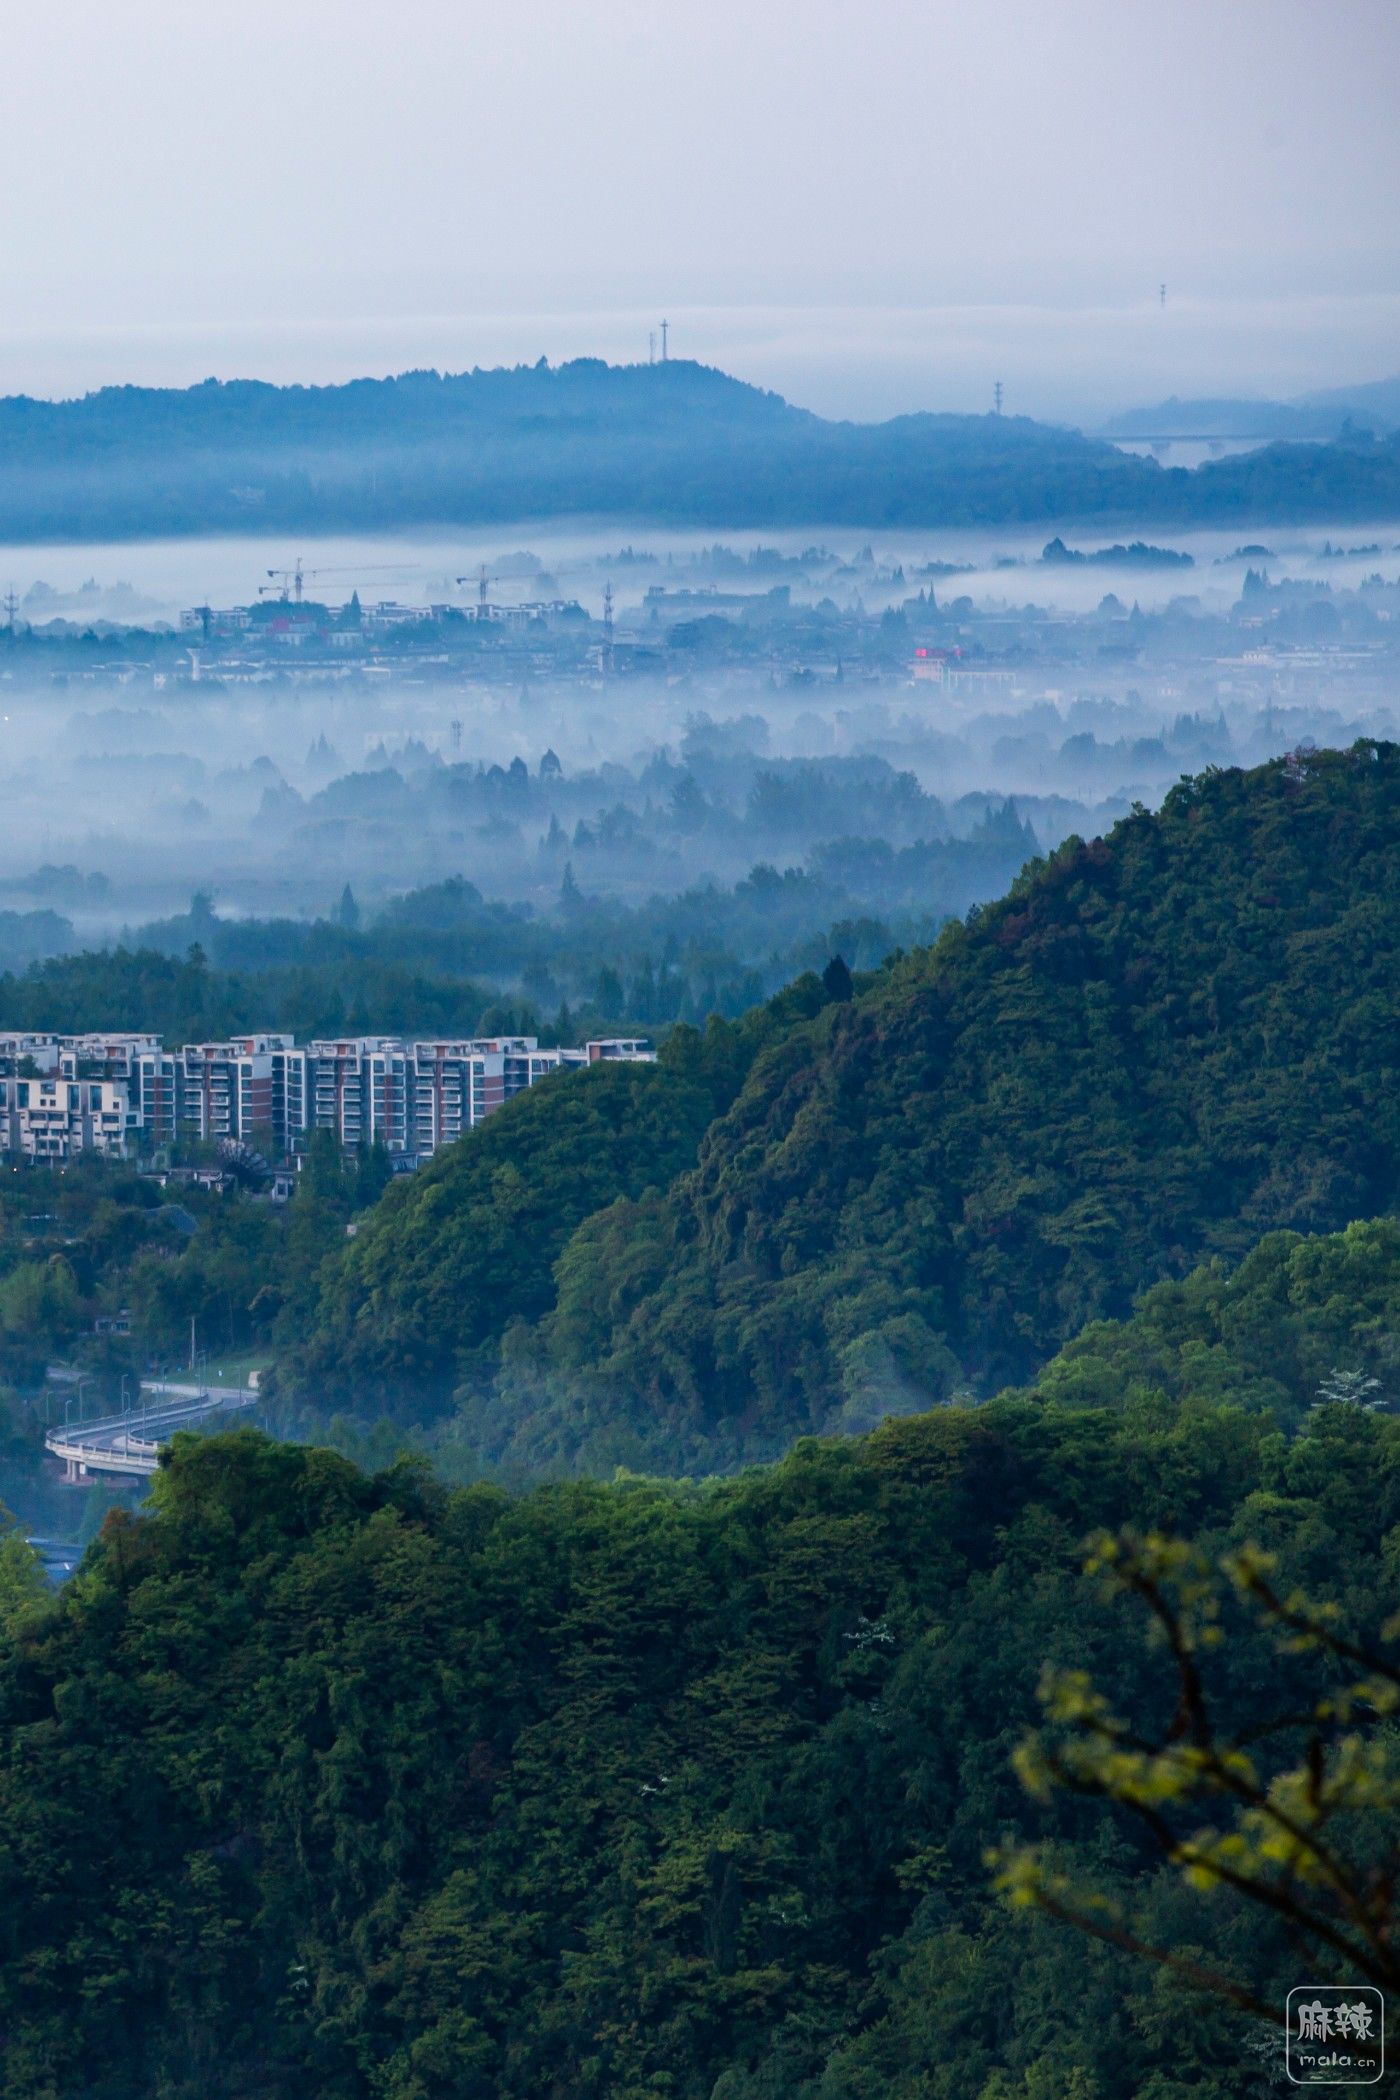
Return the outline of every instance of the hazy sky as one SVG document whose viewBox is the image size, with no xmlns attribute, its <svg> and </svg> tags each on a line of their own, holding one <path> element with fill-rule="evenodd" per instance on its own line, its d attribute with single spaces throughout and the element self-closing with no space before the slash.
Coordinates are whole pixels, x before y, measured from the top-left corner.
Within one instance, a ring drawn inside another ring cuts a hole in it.
<svg viewBox="0 0 1400 2100">
<path fill-rule="evenodd" d="M 700 0 L 374 0 L 218 0 L 51 0 L 10 23 L 0 57 L 0 388 L 60 393 L 119 378 L 188 380 L 212 372 L 303 378 L 591 352 L 645 357 L 648 326 L 667 312 L 675 350 L 713 358 L 819 407 L 862 415 L 910 405 L 982 407 L 999 375 L 1013 407 L 1076 416 L 1177 390 L 1290 391 L 1400 368 L 1400 0 Z"/>
</svg>

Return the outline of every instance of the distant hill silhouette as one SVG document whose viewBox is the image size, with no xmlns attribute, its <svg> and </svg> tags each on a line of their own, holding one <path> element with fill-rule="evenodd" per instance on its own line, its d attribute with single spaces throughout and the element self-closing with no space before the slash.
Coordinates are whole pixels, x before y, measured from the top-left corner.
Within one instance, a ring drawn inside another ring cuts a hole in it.
<svg viewBox="0 0 1400 2100">
<path fill-rule="evenodd" d="M 1349 415 L 1358 423 L 1367 422 L 1375 429 L 1400 428 L 1400 374 L 1383 380 L 1309 393 L 1302 405 L 1309 408 L 1339 410 Z"/>
<path fill-rule="evenodd" d="M 1015 417 L 915 414 L 872 425 L 830 422 L 720 372 L 686 360 L 626 368 L 588 360 L 445 375 L 425 371 L 325 388 L 210 381 L 186 390 L 114 387 L 65 403 L 14 397 L 0 401 L 0 535 L 15 540 L 259 530 L 372 530 L 411 524 L 473 524 L 569 514 L 718 526 L 1004 524 L 1065 520 L 1205 522 L 1400 515 L 1400 441 L 1273 447 L 1188 474 L 1125 455 L 1100 439 Z"/>
<path fill-rule="evenodd" d="M 1298 404 L 1265 399 L 1227 397 L 1181 398 L 1174 396 L 1155 404 L 1136 406 L 1110 418 L 1103 426 L 1103 434 L 1112 437 L 1257 437 L 1293 442 L 1330 442 L 1340 437 L 1348 424 L 1348 409 L 1339 406 Z M 1364 422 L 1374 428 L 1372 419 L 1351 419 Z"/>
</svg>

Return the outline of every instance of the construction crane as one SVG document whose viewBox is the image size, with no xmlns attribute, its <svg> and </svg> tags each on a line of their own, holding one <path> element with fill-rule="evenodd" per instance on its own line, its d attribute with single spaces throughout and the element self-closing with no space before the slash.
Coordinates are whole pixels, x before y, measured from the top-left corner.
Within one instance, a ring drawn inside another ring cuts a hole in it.
<svg viewBox="0 0 1400 2100">
<path fill-rule="evenodd" d="M 454 580 L 459 587 L 472 583 L 476 584 L 478 612 L 483 613 L 488 604 L 488 587 L 499 584 L 528 585 L 535 580 L 532 576 L 492 574 L 483 563 L 475 575 L 458 575 Z M 575 563 L 561 567 L 551 565 L 540 573 L 555 580 L 562 576 L 585 573 L 590 565 L 586 563 Z"/>
<path fill-rule="evenodd" d="M 454 579 L 458 587 L 473 581 L 477 583 L 479 609 L 484 609 L 487 603 L 487 585 L 507 580 L 501 577 L 489 575 L 486 564 L 481 564 L 476 578 L 465 576 L 458 576 Z"/>
<path fill-rule="evenodd" d="M 362 583 L 399 576 L 416 576 L 420 573 L 416 564 L 390 565 L 368 570 L 357 567 L 306 567 L 300 556 L 290 568 L 270 568 L 265 572 L 268 580 L 259 587 L 259 597 L 303 604 L 304 588 L 308 581 L 334 578 Z M 501 584 L 529 584 L 530 576 L 494 574 L 484 562 L 474 575 L 457 575 L 454 580 L 459 588 L 470 583 L 476 586 L 478 612 L 485 612 L 490 587 Z M 590 573 L 593 565 L 587 562 L 574 562 L 562 566 L 551 565 L 545 573 L 554 578 Z M 610 580 L 605 590 L 604 619 L 607 641 L 611 644 L 613 594 Z M 203 615 L 207 635 L 208 609 L 196 608 Z"/>
<path fill-rule="evenodd" d="M 476 584 L 478 605 L 485 606 L 488 601 L 487 594 L 489 586 L 500 584 L 528 585 L 537 579 L 529 574 L 499 574 L 489 572 L 487 565 L 482 564 L 475 575 L 460 575 L 455 578 L 456 585 Z M 576 561 L 562 565 L 550 563 L 538 573 L 547 578 L 555 579 L 592 573 L 594 565 L 586 561 Z"/>
<path fill-rule="evenodd" d="M 297 604 L 301 604 L 303 597 L 304 570 L 302 560 L 298 557 L 292 569 L 279 569 L 269 568 L 266 572 L 269 581 L 259 587 L 259 597 L 277 596 L 286 601 L 291 594 Z"/>
<path fill-rule="evenodd" d="M 416 564 L 389 565 L 367 570 L 360 566 L 306 568 L 299 557 L 293 567 L 268 569 L 266 573 L 269 581 L 259 587 L 259 597 L 274 597 L 302 604 L 304 583 L 311 579 L 350 579 L 357 583 L 401 577 L 416 577 L 420 572 Z"/>
</svg>

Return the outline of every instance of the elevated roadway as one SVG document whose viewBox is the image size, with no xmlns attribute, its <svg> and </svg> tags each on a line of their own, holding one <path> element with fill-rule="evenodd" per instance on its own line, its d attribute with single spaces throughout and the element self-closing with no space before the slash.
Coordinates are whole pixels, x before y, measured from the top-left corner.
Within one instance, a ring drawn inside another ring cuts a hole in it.
<svg viewBox="0 0 1400 2100">
<path fill-rule="evenodd" d="M 120 1414 L 50 1429 L 45 1438 L 45 1449 L 66 1464 L 70 1481 L 90 1474 L 149 1475 L 157 1471 L 160 1447 L 178 1429 L 195 1427 L 219 1415 L 237 1413 L 256 1405 L 259 1397 L 256 1386 L 226 1388 L 160 1382 L 142 1385 L 141 1404 Z"/>
</svg>

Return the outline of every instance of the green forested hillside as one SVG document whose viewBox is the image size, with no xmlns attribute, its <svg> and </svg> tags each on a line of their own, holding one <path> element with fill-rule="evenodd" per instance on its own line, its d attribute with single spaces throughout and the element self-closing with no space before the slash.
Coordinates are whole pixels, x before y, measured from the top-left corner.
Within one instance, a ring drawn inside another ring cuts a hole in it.
<svg viewBox="0 0 1400 2100">
<path fill-rule="evenodd" d="M 336 1255 L 319 1270 L 288 1264 L 289 1291 L 278 1325 L 284 1352 L 268 1387 L 319 1410 L 359 1405 L 414 1420 L 438 1413 L 464 1371 L 478 1378 L 494 1369 L 502 1337 L 513 1323 L 535 1321 L 554 1301 L 553 1266 L 575 1226 L 614 1200 L 660 1190 L 693 1163 L 704 1130 L 733 1098 L 759 1045 L 819 1010 L 829 997 L 819 979 L 807 976 L 734 1026 L 713 1018 L 703 1034 L 685 1026 L 672 1031 L 657 1065 L 606 1064 L 542 1084 L 508 1103 L 467 1139 L 444 1151 L 414 1176 L 394 1182 Z"/>
<path fill-rule="evenodd" d="M 1148 1936 L 1202 1950 L 1271 2003 L 1296 1978 L 1297 1952 L 1231 1898 L 1186 1892 L 1127 1826 L 1068 1799 L 1042 1811 L 1016 1785 L 1008 1755 L 1034 1717 L 1041 1662 L 1088 1671 L 1127 1709 L 1153 1706 L 1160 1660 L 1079 1569 L 1085 1532 L 1128 1522 L 1271 1546 L 1283 1570 L 1368 1625 L 1400 1605 L 1400 1423 L 1353 1406 L 1327 1406 L 1290 1442 L 1259 1402 L 1258 1372 L 1282 1327 L 1326 1357 L 1348 1330 L 1339 1295 L 1393 1303 L 1400 1253 L 1391 1226 L 1343 1242 L 1276 1243 L 1250 1285 L 1222 1295 L 1207 1278 L 1079 1354 L 1147 1368 L 1098 1407 L 1021 1397 L 891 1422 L 866 1439 L 802 1444 L 777 1467 L 700 1487 L 641 1481 L 443 1494 L 410 1468 L 370 1480 L 337 1456 L 241 1435 L 179 1442 L 146 1518 L 118 1515 L 58 1603 L 0 1598 L 0 2085 L 9 2100 L 639 2100 L 1129 2100 L 1264 2100 L 1273 2073 L 1248 2030 L 1132 1959 L 997 1903 L 983 1855 L 990 1844 L 1048 1838 L 1061 1865 L 1126 1900 Z M 1317 1658 L 1264 1656 L 1244 1644 L 1210 1661 L 1219 1710 L 1242 1726 L 1317 1685 Z M 1214 1341 L 1207 1399 L 1179 1369 L 1199 1341 Z"/>
<path fill-rule="evenodd" d="M 1021 879 L 1008 897 L 892 969 L 860 999 L 828 1010 L 763 1054 L 729 1113 L 707 1134 L 698 1167 L 666 1197 L 583 1228 L 560 1264 L 560 1306 L 540 1337 L 548 1370 L 577 1377 L 665 1433 L 738 1453 L 777 1448 L 796 1431 L 868 1420 L 883 1410 L 1020 1378 L 1089 1320 L 1124 1313 L 1144 1285 L 1216 1252 L 1237 1258 L 1271 1228 L 1326 1229 L 1393 1206 L 1400 1167 L 1400 1037 L 1400 748 L 1370 746 L 1182 783 L 1158 815 L 1138 814 L 1092 844 L 1074 841 Z"/>
<path fill-rule="evenodd" d="M 1387 1405 L 1400 1394 L 1400 1222 L 1391 1217 L 1354 1223 L 1339 1234 L 1309 1238 L 1286 1232 L 1270 1234 L 1233 1269 L 1218 1257 L 1181 1281 L 1162 1282 L 1145 1293 L 1129 1320 L 1091 1324 L 1046 1365 L 1033 1382 L 1036 1397 L 1063 1405 L 1102 1406 L 1150 1396 L 1267 1410 L 1289 1429 L 1300 1429 L 1325 1388 L 1356 1393 L 1362 1404 Z"/>
<path fill-rule="evenodd" d="M 1023 1379 L 1090 1320 L 1122 1316 L 1143 1287 L 1216 1254 L 1233 1261 L 1276 1228 L 1321 1231 L 1394 1208 L 1400 1164 L 1400 747 L 1366 744 L 1181 783 L 1158 814 L 1136 813 L 1101 841 L 1073 841 L 1023 876 L 1008 896 L 841 998 L 795 1004 L 780 1028 L 768 1023 L 743 1085 L 704 1136 L 697 1163 L 660 1192 L 612 1181 L 607 1196 L 574 1207 L 550 1285 L 538 1273 L 505 1340 L 502 1375 L 464 1378 L 462 1431 L 477 1462 L 702 1467 L 776 1453 L 802 1431 L 866 1426 L 884 1414 Z M 380 1222 L 327 1272 L 319 1304 L 306 1307 L 311 1360 L 339 1365 L 339 1392 L 368 1414 L 383 1405 L 383 1364 L 368 1347 L 376 1303 L 412 1291 L 420 1207 L 431 1203 L 441 1245 L 468 1231 L 450 1191 L 475 1185 L 474 1139 L 419 1186 L 395 1192 Z M 482 1305 L 472 1270 L 440 1306 L 436 1370 L 504 1323 Z M 401 1383 L 391 1398 L 423 1417 L 441 1393 L 405 1401 Z M 550 1174 L 548 1133 L 539 1132 L 538 1171 Z"/>
</svg>

